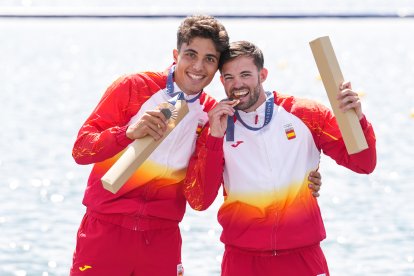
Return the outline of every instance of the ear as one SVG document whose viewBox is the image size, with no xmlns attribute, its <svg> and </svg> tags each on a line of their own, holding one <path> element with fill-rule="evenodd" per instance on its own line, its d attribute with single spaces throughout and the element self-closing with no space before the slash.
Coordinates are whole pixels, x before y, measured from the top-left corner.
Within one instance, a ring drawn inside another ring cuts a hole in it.
<svg viewBox="0 0 414 276">
<path fill-rule="evenodd" d="M 220 73 L 220 80 L 223 85 L 224 85 L 224 79 L 222 75 Z"/>
<path fill-rule="evenodd" d="M 177 61 L 179 53 L 177 49 L 175 49 L 174 48 L 173 53 L 174 62 L 177 63 Z"/>
<path fill-rule="evenodd" d="M 259 73 L 260 78 L 260 82 L 263 83 L 267 78 L 268 74 L 268 70 L 265 68 L 263 68 Z"/>
</svg>

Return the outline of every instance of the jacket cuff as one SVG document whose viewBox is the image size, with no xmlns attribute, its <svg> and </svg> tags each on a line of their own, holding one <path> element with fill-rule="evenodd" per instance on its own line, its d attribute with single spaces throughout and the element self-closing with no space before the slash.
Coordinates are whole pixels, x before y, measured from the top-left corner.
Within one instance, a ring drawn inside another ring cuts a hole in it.
<svg viewBox="0 0 414 276">
<path fill-rule="evenodd" d="M 363 115 L 363 116 L 360 120 L 360 124 L 363 130 L 365 130 L 368 126 L 368 122 L 365 115 Z"/>
<path fill-rule="evenodd" d="M 133 142 L 133 140 L 129 139 L 126 135 L 126 131 L 128 127 L 128 125 L 125 126 L 121 127 L 120 126 L 117 130 L 115 134 L 115 137 L 116 141 L 120 146 L 125 147 L 129 145 L 129 144 Z"/>
<path fill-rule="evenodd" d="M 223 141 L 224 137 L 214 137 L 210 135 L 208 135 L 206 141 L 206 148 L 210 150 L 217 151 L 222 151 L 223 149 Z"/>
</svg>

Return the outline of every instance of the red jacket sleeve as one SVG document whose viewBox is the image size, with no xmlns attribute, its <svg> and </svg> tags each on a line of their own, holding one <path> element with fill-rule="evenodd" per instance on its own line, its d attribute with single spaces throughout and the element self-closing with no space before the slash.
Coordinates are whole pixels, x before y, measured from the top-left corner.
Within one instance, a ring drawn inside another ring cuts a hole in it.
<svg viewBox="0 0 414 276">
<path fill-rule="evenodd" d="M 78 164 L 89 164 L 103 161 L 115 155 L 125 148 L 132 140 L 126 137 L 127 124 L 132 116 L 136 113 L 137 108 L 131 109 L 131 79 L 122 76 L 109 87 L 92 113 L 82 126 L 79 132 L 72 151 L 72 156 Z"/>
<path fill-rule="evenodd" d="M 318 140 L 317 145 L 325 154 L 329 156 L 337 162 L 337 164 L 344 166 L 358 173 L 369 174 L 376 168 L 376 140 L 374 131 L 372 125 L 367 120 L 365 115 L 360 121 L 361 126 L 368 144 L 368 148 L 358 153 L 352 154 L 351 155 L 347 153 L 345 145 L 336 120 L 330 111 L 328 110 L 325 117 L 323 129 Z"/>
<path fill-rule="evenodd" d="M 370 174 L 375 168 L 376 164 L 376 140 L 373 128 L 364 116 L 360 121 L 361 126 L 367 141 L 368 149 L 355 154 L 349 155 L 346 150 L 345 144 L 335 118 L 332 111 L 325 106 L 314 101 L 292 97 L 275 93 L 275 103 L 282 105 L 285 109 L 301 119 L 311 131 L 313 138 L 318 149 L 335 160 L 338 164 L 346 167 L 358 173 Z"/>
<path fill-rule="evenodd" d="M 200 136 L 197 140 L 195 153 L 191 157 L 187 171 L 187 175 L 184 184 L 184 194 L 189 204 L 193 209 L 201 211 L 207 209 L 214 201 L 218 193 L 220 187 L 223 181 L 224 160 L 223 145 L 223 138 L 210 137 L 208 125 L 207 124 Z"/>
</svg>

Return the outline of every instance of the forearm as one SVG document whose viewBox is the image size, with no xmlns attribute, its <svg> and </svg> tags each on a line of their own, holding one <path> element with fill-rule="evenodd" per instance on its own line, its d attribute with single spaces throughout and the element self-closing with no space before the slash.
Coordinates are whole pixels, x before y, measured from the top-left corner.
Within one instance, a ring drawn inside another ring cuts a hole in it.
<svg viewBox="0 0 414 276">
<path fill-rule="evenodd" d="M 112 84 L 107 90 L 94 110 L 82 126 L 79 132 L 72 151 L 72 156 L 78 164 L 88 164 L 100 162 L 114 156 L 126 147 L 126 146 L 133 141 L 126 137 L 126 133 L 127 125 L 131 118 L 138 112 L 140 105 L 136 104 L 132 105 L 131 102 L 136 103 L 140 102 L 138 97 L 139 93 L 132 93 L 132 83 L 128 77 L 121 77 Z"/>
<path fill-rule="evenodd" d="M 363 173 L 367 174 L 371 173 L 375 169 L 377 160 L 376 155 L 376 139 L 374 131 L 372 126 L 367 120 L 364 115 L 360 121 L 366 140 L 367 140 L 368 148 L 358 153 L 349 156 L 350 162 L 352 164 L 357 164 L 358 166 L 353 170 L 359 173 Z"/>
<path fill-rule="evenodd" d="M 372 172 L 375 168 L 376 164 L 376 140 L 374 131 L 372 125 L 368 122 L 364 116 L 360 121 L 366 140 L 367 140 L 368 148 L 358 153 L 350 155 L 347 153 L 344 142 L 342 137 L 338 140 L 327 143 L 323 149 L 325 153 L 333 158 L 338 164 L 346 167 L 358 173 L 364 174 L 368 174 Z"/>
<path fill-rule="evenodd" d="M 88 164 L 100 162 L 112 157 L 124 149 L 124 148 L 133 141 L 126 137 L 126 130 L 127 126 L 109 128 L 101 132 L 95 129 L 91 132 L 91 127 L 84 126 L 80 131 L 72 151 L 72 155 L 77 164 Z"/>
</svg>

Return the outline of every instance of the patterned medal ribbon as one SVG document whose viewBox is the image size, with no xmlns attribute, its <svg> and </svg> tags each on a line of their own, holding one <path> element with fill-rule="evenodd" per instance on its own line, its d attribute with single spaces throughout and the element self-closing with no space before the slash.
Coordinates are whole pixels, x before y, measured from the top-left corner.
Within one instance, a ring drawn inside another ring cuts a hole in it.
<svg viewBox="0 0 414 276">
<path fill-rule="evenodd" d="M 274 105 L 274 101 L 273 94 L 270 92 L 266 92 L 267 99 L 265 105 L 265 119 L 264 124 L 260 127 L 254 127 L 250 126 L 243 121 L 237 109 L 235 112 L 235 115 L 237 119 L 242 125 L 248 129 L 253 131 L 257 131 L 261 129 L 267 125 L 270 122 L 272 118 Z M 234 116 L 228 116 L 227 120 L 226 141 L 234 141 L 234 127 L 235 129 L 234 120 Z"/>
</svg>

